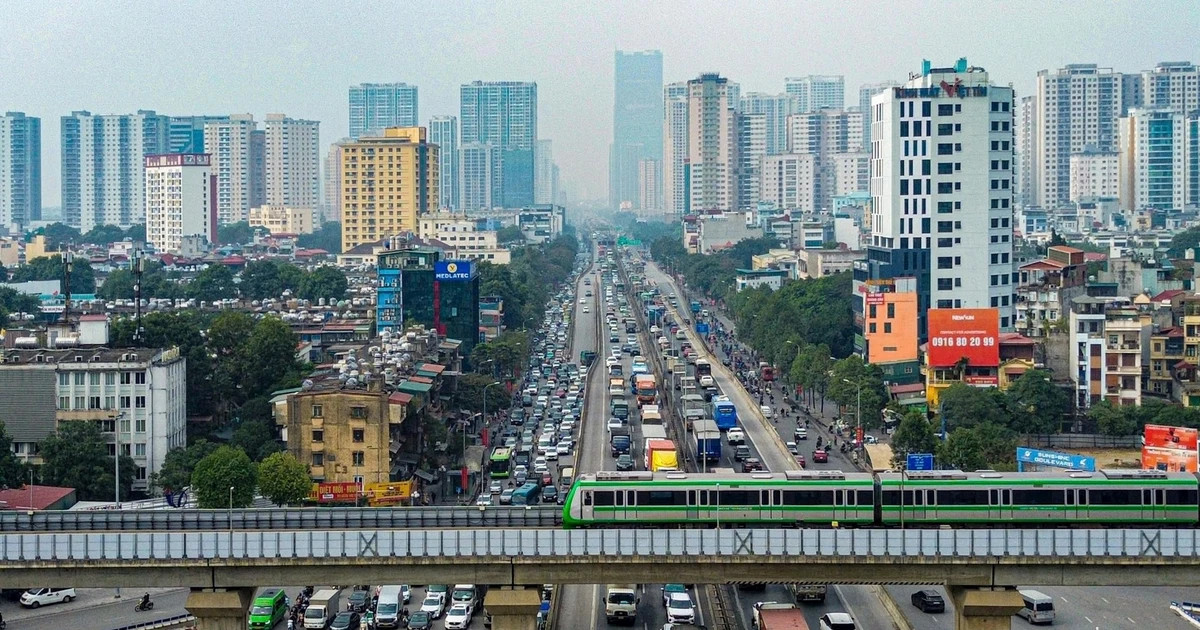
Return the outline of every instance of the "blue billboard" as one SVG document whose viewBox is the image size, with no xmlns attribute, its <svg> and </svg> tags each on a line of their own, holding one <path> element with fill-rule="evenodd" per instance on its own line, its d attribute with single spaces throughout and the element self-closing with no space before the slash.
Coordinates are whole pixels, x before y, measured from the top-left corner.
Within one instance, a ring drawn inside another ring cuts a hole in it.
<svg viewBox="0 0 1200 630">
<path fill-rule="evenodd" d="M 1089 471 L 1095 471 L 1095 458 L 1067 453 L 1052 451 L 1048 451 L 1018 446 L 1016 454 L 1019 472 L 1024 471 L 1024 464 L 1028 463 L 1059 468 Z"/>
<path fill-rule="evenodd" d="M 906 469 L 910 471 L 930 471 L 934 469 L 934 455 L 930 453 L 911 453 L 907 455 Z"/>
<path fill-rule="evenodd" d="M 473 262 L 468 260 L 448 260 L 435 262 L 434 268 L 435 276 L 435 280 L 441 282 L 461 282 L 470 281 L 474 276 L 474 269 Z"/>
</svg>

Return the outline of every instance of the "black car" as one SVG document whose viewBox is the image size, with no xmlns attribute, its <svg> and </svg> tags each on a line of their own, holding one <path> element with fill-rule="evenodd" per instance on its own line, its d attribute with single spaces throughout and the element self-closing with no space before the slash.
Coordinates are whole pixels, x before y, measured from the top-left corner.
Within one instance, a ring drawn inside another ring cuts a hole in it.
<svg viewBox="0 0 1200 630">
<path fill-rule="evenodd" d="M 548 485 L 543 488 L 541 494 L 541 501 L 544 503 L 556 503 L 559 495 L 557 488 L 553 485 Z"/>
<path fill-rule="evenodd" d="M 751 456 L 751 452 L 749 446 L 743 444 L 736 447 L 734 455 L 734 460 L 740 462 L 745 460 Z"/>
<path fill-rule="evenodd" d="M 408 630 L 430 630 L 433 626 L 433 618 L 426 612 L 418 611 L 412 613 L 408 619 Z"/>
<path fill-rule="evenodd" d="M 615 463 L 617 471 L 632 471 L 634 468 L 634 463 L 632 458 L 628 453 L 618 456 Z"/>
<path fill-rule="evenodd" d="M 351 611 L 343 611 L 336 616 L 329 626 L 329 630 L 359 630 L 361 623 L 361 619 L 359 613 Z"/>
<path fill-rule="evenodd" d="M 370 599 L 369 591 L 365 590 L 354 590 L 349 596 L 347 605 L 349 610 L 358 613 L 365 613 L 368 607 Z"/>
<path fill-rule="evenodd" d="M 945 603 L 943 597 L 936 591 L 927 589 L 914 592 L 911 596 L 911 603 L 923 612 L 928 613 L 941 613 L 945 611 Z"/>
</svg>

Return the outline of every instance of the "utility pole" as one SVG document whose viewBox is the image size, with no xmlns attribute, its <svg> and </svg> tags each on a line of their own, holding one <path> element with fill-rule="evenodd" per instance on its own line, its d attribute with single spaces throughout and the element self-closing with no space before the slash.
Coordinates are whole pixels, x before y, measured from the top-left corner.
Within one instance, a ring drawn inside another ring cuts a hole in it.
<svg viewBox="0 0 1200 630">
<path fill-rule="evenodd" d="M 139 249 L 135 249 L 132 253 L 131 266 L 131 270 L 134 278 L 135 310 L 135 329 L 133 338 L 135 346 L 142 343 L 144 331 L 142 324 L 142 282 L 145 265 L 145 260 L 143 251 Z"/>
<path fill-rule="evenodd" d="M 71 303 L 71 276 L 73 265 L 73 253 L 70 249 L 70 244 L 68 244 L 68 248 L 63 255 L 64 281 L 64 285 L 63 290 L 65 298 L 63 316 L 63 324 L 69 323 L 69 314 Z"/>
</svg>

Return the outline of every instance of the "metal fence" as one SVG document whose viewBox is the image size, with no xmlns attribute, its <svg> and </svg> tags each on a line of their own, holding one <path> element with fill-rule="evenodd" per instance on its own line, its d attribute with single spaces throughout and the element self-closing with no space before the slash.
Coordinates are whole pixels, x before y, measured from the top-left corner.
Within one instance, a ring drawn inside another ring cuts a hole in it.
<svg viewBox="0 0 1200 630">
<path fill-rule="evenodd" d="M 1059 434 L 1027 435 L 1023 441 L 1025 445 L 1043 448 L 1085 448 L 1108 449 L 1141 449 L 1141 436 L 1136 435 L 1124 436 L 1111 436 L 1099 434 L 1079 434 L 1065 433 Z"/>
<path fill-rule="evenodd" d="M 833 561 L 853 557 L 856 561 L 915 564 L 1003 560 L 1033 565 L 1046 559 L 1085 559 L 1090 563 L 1149 564 L 1200 563 L 1200 531 L 1193 529 L 1098 529 L 1092 530 L 1018 529 L 899 530 L 895 529 L 595 530 L 515 529 L 457 529 L 449 530 L 265 531 L 146 533 L 25 533 L 0 535 L 0 560 L 13 568 L 39 563 L 61 563 L 68 566 L 85 563 L 143 564 L 148 561 L 199 561 L 218 566 L 223 561 L 315 559 L 323 561 L 363 558 L 403 557 L 452 564 L 488 559 L 508 561 L 601 558 L 611 564 L 638 559 L 701 560 L 707 563 L 790 562 L 798 558 Z"/>
<path fill-rule="evenodd" d="M 562 525 L 562 508 L 555 506 L 510 507 L 500 506 L 482 508 L 478 506 L 462 507 L 438 506 L 434 507 L 390 508 L 292 508 L 236 510 L 125 510 L 74 512 L 70 511 L 0 512 L 0 533 L 19 532 L 162 531 L 251 530 L 415 529 L 428 528 L 554 527 Z"/>
</svg>

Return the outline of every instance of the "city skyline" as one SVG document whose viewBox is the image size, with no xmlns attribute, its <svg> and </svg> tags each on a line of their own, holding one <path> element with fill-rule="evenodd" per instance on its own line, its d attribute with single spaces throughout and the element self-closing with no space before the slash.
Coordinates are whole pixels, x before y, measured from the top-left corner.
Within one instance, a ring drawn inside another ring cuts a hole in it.
<svg viewBox="0 0 1200 630">
<path fill-rule="evenodd" d="M 1018 97 L 1033 93 L 1038 71 L 1091 62 L 1123 72 L 1138 72 L 1166 60 L 1199 60 L 1187 34 L 1200 30 L 1200 10 L 1192 3 L 1165 1 L 1122 5 L 1096 5 L 1085 23 L 1078 20 L 1080 6 L 1058 11 L 1032 2 L 1009 3 L 982 29 L 976 13 L 947 2 L 911 3 L 888 12 L 834 3 L 767 3 L 750 8 L 700 2 L 665 10 L 625 2 L 583 7 L 558 7 L 527 3 L 472 8 L 469 14 L 430 4 L 410 6 L 410 17 L 425 29 L 366 53 L 353 42 L 384 33 L 388 20 L 370 18 L 370 10 L 315 6 L 291 18 L 286 34 L 268 41 L 244 38 L 256 25 L 272 24 L 276 13 L 252 6 L 242 20 L 217 21 L 185 55 L 165 55 L 160 52 L 197 35 L 187 17 L 163 16 L 150 34 L 106 5 L 61 8 L 14 2 L 0 31 L 0 56 L 9 61 L 6 82 L 0 89 L 0 107 L 51 121 L 85 108 L 97 115 L 130 114 L 142 108 L 177 116 L 283 111 L 298 118 L 322 121 L 321 152 L 348 132 L 346 89 L 361 82 L 404 82 L 421 88 L 421 125 L 434 115 L 457 115 L 458 86 L 471 81 L 529 81 L 539 83 L 539 137 L 553 139 L 564 185 L 578 198 L 604 199 L 608 188 L 608 145 L 612 139 L 613 51 L 657 49 L 664 54 L 664 82 L 685 81 L 705 71 L 717 71 L 749 92 L 781 93 L 787 76 L 844 75 L 849 106 L 861 84 L 905 80 L 915 61 L 925 58 L 939 61 L 966 56 L 983 66 L 999 84 L 1013 83 Z M 58 125 L 42 125 L 43 207 L 60 206 L 61 161 L 53 148 L 60 146 Z M 797 24 L 811 23 L 819 18 L 823 28 L 810 33 L 804 47 L 764 49 L 752 44 L 766 40 L 789 41 Z M 698 39 L 690 36 L 710 23 L 724 24 L 726 37 Z M 911 37 L 935 22 L 940 28 L 926 37 Z M 1136 41 L 1155 41 L 1154 47 L 1134 46 Z"/>
</svg>

